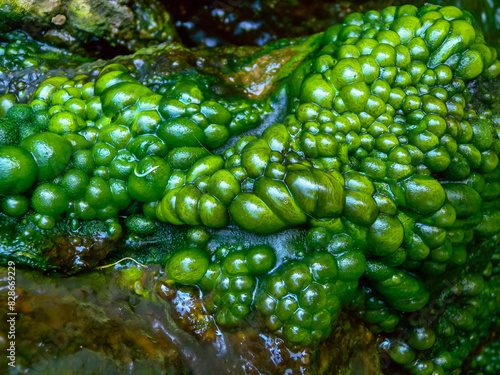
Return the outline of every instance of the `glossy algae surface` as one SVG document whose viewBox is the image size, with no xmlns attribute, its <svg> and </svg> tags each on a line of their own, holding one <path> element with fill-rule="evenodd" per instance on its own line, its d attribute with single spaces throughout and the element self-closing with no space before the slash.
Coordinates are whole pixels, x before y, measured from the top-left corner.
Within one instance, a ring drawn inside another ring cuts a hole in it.
<svg viewBox="0 0 500 375">
<path fill-rule="evenodd" d="M 13 135 L 4 130 L 0 186 L 16 186 L 17 190 L 5 189 L 2 205 L 4 214 L 15 217 L 34 212 L 29 218 L 42 230 L 51 230 L 61 219 L 70 218 L 75 225 L 92 219 L 104 222 L 113 236 L 122 233 L 120 216 L 126 216 L 126 230 L 146 238 L 160 222 L 189 229 L 183 249 L 168 257 L 166 269 L 173 283 L 196 286 L 213 297 L 206 306 L 221 327 L 241 326 L 252 314 L 262 318 L 267 328 L 290 344 L 316 346 L 328 337 L 342 306 L 355 306 L 374 332 L 378 333 L 392 361 L 415 374 L 454 372 L 489 329 L 498 314 L 498 270 L 494 263 L 500 229 L 499 117 L 495 103 L 500 66 L 496 50 L 486 45 L 469 12 L 454 7 L 404 6 L 352 14 L 320 35 L 321 43 L 278 88 L 288 95 L 286 117 L 250 135 L 246 132 L 259 126 L 264 110 L 254 107 L 236 112 L 235 101 L 210 92 L 205 82 L 192 78 L 177 78 L 155 92 L 137 80 L 123 64 L 109 64 L 93 75 L 51 77 L 39 84 L 29 104 L 16 104 L 7 110 L 0 129 L 17 129 Z M 278 232 L 293 228 L 304 236 L 302 250 L 289 252 L 266 242 Z M 245 234 L 239 243 L 217 234 L 226 230 Z M 143 213 L 133 217 L 127 213 L 140 206 Z M 229 141 L 244 133 L 235 143 Z"/>
</svg>

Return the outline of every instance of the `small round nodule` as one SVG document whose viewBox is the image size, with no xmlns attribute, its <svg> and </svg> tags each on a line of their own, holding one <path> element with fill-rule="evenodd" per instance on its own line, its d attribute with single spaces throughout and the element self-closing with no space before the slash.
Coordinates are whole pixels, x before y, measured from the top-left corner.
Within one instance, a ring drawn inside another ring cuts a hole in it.
<svg viewBox="0 0 500 375">
<path fill-rule="evenodd" d="M 7 194 L 17 194 L 22 193 L 31 187 L 36 178 L 38 168 L 32 155 L 27 151 L 20 147 L 19 146 L 0 146 L 0 195 Z"/>
<path fill-rule="evenodd" d="M 29 207 L 29 202 L 28 198 L 23 195 L 9 195 L 4 198 L 1 204 L 2 211 L 6 214 L 10 216 L 20 216 L 26 213 Z"/>
<path fill-rule="evenodd" d="M 199 248 L 188 248 L 179 251 L 172 256 L 167 263 L 167 271 L 171 278 L 178 283 L 186 285 L 192 285 L 199 281 L 204 275 L 208 269 L 209 261 L 207 253 Z"/>
<path fill-rule="evenodd" d="M 33 193 L 31 200 L 33 208 L 36 212 L 42 215 L 52 216 L 56 217 L 60 215 L 68 209 L 69 201 L 68 197 L 63 188 L 53 183 L 45 183 L 38 186 Z"/>
</svg>

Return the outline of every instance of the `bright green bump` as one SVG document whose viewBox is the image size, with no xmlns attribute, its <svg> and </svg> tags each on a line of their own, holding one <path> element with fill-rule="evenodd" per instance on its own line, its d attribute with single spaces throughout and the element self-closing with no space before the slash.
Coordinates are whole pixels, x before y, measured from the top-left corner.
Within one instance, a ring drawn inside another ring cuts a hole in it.
<svg viewBox="0 0 500 375">
<path fill-rule="evenodd" d="M 72 158 L 73 164 L 76 169 L 78 169 L 82 170 L 89 175 L 92 174 L 95 168 L 95 163 L 92 154 L 91 150 L 85 150 L 87 149 L 76 151 Z"/>
<path fill-rule="evenodd" d="M 16 96 L 12 93 L 8 93 L 0 96 L 0 118 L 1 118 L 5 117 L 9 109 L 16 104 L 17 100 Z"/>
<path fill-rule="evenodd" d="M 246 259 L 248 267 L 248 269 L 252 275 L 258 275 L 266 273 L 270 271 L 276 264 L 276 255 L 274 251 L 270 246 L 260 245 L 251 249 L 250 249 L 246 255 Z"/>
<path fill-rule="evenodd" d="M 68 133 L 63 135 L 63 138 L 67 140 L 71 145 L 73 149 L 73 151 L 78 151 L 83 149 L 87 149 L 91 148 L 92 144 L 91 142 L 90 142 L 86 139 L 82 135 L 73 133 Z"/>
<path fill-rule="evenodd" d="M 464 20 L 455 20 L 451 22 L 451 29 L 450 33 L 446 38 L 431 55 L 428 64 L 429 68 L 433 68 L 445 62 L 449 57 L 458 52 L 462 52 L 474 43 L 476 36 L 475 28 L 468 22 Z"/>
<path fill-rule="evenodd" d="M 431 348 L 434 344 L 436 339 L 436 335 L 432 329 L 425 327 L 421 328 L 416 328 L 411 332 L 409 337 L 408 342 L 414 349 L 421 350 L 426 350 Z"/>
<path fill-rule="evenodd" d="M 31 200 L 32 207 L 37 213 L 49 216 L 57 217 L 68 209 L 69 201 L 68 197 L 63 188 L 53 183 L 45 183 L 38 186 L 33 193 Z"/>
<path fill-rule="evenodd" d="M 486 151 L 490 150 L 491 146 L 492 146 L 494 141 L 493 134 L 494 129 L 491 122 L 482 120 L 472 121 L 470 125 L 471 125 L 472 129 L 472 140 L 471 138 L 472 143 L 478 150 L 482 151 Z"/>
<path fill-rule="evenodd" d="M 452 20 L 456 19 L 464 17 L 463 16 L 463 11 L 458 8 L 454 6 L 446 6 L 439 9 L 438 12 L 441 13 L 446 20 Z"/>
<path fill-rule="evenodd" d="M 30 106 L 35 112 L 33 115 L 37 113 L 47 113 L 47 109 L 49 108 L 48 104 L 40 100 L 36 99 L 31 101 Z M 70 99 L 71 104 L 68 104 L 68 110 L 74 111 L 78 111 L 82 113 L 82 107 L 83 109 L 84 111 L 84 104 L 81 108 L 81 100 L 76 98 L 71 100 Z M 0 111 L 1 109 L 1 98 L 0 100 Z M 72 102 L 74 101 L 78 101 L 78 105 L 77 102 Z M 73 112 L 76 113 L 78 112 Z"/>
<path fill-rule="evenodd" d="M 130 128 L 130 132 L 135 136 L 143 134 L 150 134 L 155 132 L 158 127 L 158 125 L 162 120 L 160 116 L 156 110 L 147 110 L 138 113 L 135 117 L 132 124 Z"/>
<path fill-rule="evenodd" d="M 326 228 L 320 227 L 313 227 L 307 231 L 306 238 L 305 240 L 307 248 L 316 250 L 317 249 L 321 249 L 326 248 L 331 238 L 331 234 Z"/>
<path fill-rule="evenodd" d="M 177 99 L 187 105 L 192 104 L 200 104 L 204 99 L 204 95 L 203 93 L 196 83 L 185 80 L 179 80 L 166 93 L 171 97 Z"/>
<path fill-rule="evenodd" d="M 80 90 L 74 87 L 64 87 L 59 90 L 55 92 L 51 99 L 52 105 L 63 105 L 67 102 L 72 99 L 80 99 L 81 95 L 81 94 Z"/>
<path fill-rule="evenodd" d="M 169 191 L 162 199 L 160 203 L 156 206 L 155 212 L 157 219 L 163 222 L 167 222 L 176 225 L 180 225 L 184 224 L 177 214 L 175 209 L 176 205 L 177 197 L 177 193 L 183 188 L 179 187 Z"/>
<path fill-rule="evenodd" d="M 344 205 L 343 188 L 340 183 L 329 174 L 322 171 L 313 169 L 309 170 L 305 170 L 289 171 L 285 179 L 285 182 L 295 201 L 302 211 L 311 215 L 316 218 L 325 218 L 336 217 L 341 214 Z"/>
<path fill-rule="evenodd" d="M 109 71 L 103 74 L 101 73 L 94 86 L 94 91 L 95 95 L 100 95 L 107 89 L 117 84 L 122 83 L 139 83 L 136 79 L 130 76 L 127 71 L 117 70 Z"/>
<path fill-rule="evenodd" d="M 445 20 L 437 20 L 434 24 L 429 27 L 426 31 L 424 38 L 427 43 L 428 47 L 431 52 L 437 49 L 443 42 L 448 35 L 451 26 L 449 22 Z"/>
<path fill-rule="evenodd" d="M 156 156 L 148 156 L 139 162 L 139 163 L 133 173 L 129 176 L 128 183 L 128 189 L 129 193 L 132 198 L 141 202 L 149 202 L 158 200 L 162 198 L 166 186 L 172 172 L 170 165 L 163 159 Z"/>
<path fill-rule="evenodd" d="M 73 150 L 71 144 L 62 137 L 56 134 L 47 132 L 32 135 L 21 142 L 21 146 L 32 154 L 38 166 L 38 174 L 37 178 L 40 180 L 51 180 L 63 171 L 70 159 Z"/>
<path fill-rule="evenodd" d="M 299 307 L 297 300 L 292 295 L 288 295 L 279 300 L 276 309 L 276 316 L 283 322 L 290 320 L 294 313 Z"/>
<path fill-rule="evenodd" d="M 328 75 L 325 73 L 326 78 L 339 90 L 345 86 L 352 83 L 361 82 L 364 80 L 363 72 L 360 64 L 357 59 L 351 58 L 345 58 L 347 59 L 340 60 L 331 71 L 328 71 Z"/>
<path fill-rule="evenodd" d="M 484 66 L 483 62 L 483 58 L 481 54 L 478 50 L 474 49 L 470 49 L 463 53 L 457 68 L 456 72 L 459 77 L 465 80 L 470 80 L 479 76 L 483 72 Z"/>
<path fill-rule="evenodd" d="M 38 227 L 41 229 L 52 229 L 55 225 L 55 218 L 51 216 L 46 215 L 42 215 L 37 222 Z"/>
<path fill-rule="evenodd" d="M 147 135 L 141 135 L 131 139 L 131 140 L 127 145 L 127 150 L 129 151 L 137 157 L 137 159 L 142 159 L 148 156 L 152 156 L 163 157 L 167 155 L 168 149 L 164 142 L 160 140 L 157 136 L 149 134 Z"/>
<path fill-rule="evenodd" d="M 338 278 L 342 280 L 349 280 L 356 281 L 364 274 L 366 266 L 366 261 L 365 256 L 362 252 L 358 251 L 350 251 L 341 255 L 337 258 L 338 270 Z"/>
<path fill-rule="evenodd" d="M 271 150 L 266 142 L 262 139 L 258 139 L 248 143 L 243 149 L 241 155 L 241 163 L 247 172 L 249 177 L 255 178 L 259 177 L 264 174 L 264 172 L 270 160 Z"/>
<path fill-rule="evenodd" d="M 417 17 L 409 16 L 403 16 L 395 19 L 393 23 L 391 24 L 390 28 L 398 34 L 403 45 L 406 45 L 409 41 L 415 37 L 417 32 L 420 27 L 420 21 Z"/>
<path fill-rule="evenodd" d="M 239 194 L 241 188 L 239 183 L 232 173 L 225 169 L 221 169 L 213 174 L 209 180 L 207 188 L 207 192 L 215 197 L 225 205 L 229 205 L 234 198 Z"/>
<path fill-rule="evenodd" d="M 219 170 L 223 168 L 224 164 L 224 160 L 221 156 L 215 155 L 210 155 L 201 158 L 196 161 L 192 165 L 188 170 L 186 174 L 186 183 L 191 183 L 195 181 L 199 178 L 203 176 L 210 176 Z"/>
<path fill-rule="evenodd" d="M 415 359 L 415 352 L 410 346 L 403 342 L 399 343 L 394 341 L 389 345 L 391 345 L 388 352 L 389 355 L 393 361 L 399 364 L 408 364 Z"/>
<path fill-rule="evenodd" d="M 373 117 L 376 118 L 383 114 L 386 110 L 386 102 L 385 102 L 380 98 L 376 96 L 372 95 L 368 98 L 364 111 Z"/>
<path fill-rule="evenodd" d="M 283 272 L 283 279 L 287 288 L 289 292 L 294 293 L 298 293 L 305 289 L 308 285 L 309 286 L 312 280 L 311 274 L 308 267 L 304 264 L 299 262 L 295 262 L 287 266 Z"/>
<path fill-rule="evenodd" d="M 482 202 L 482 198 L 475 189 L 465 184 L 459 183 L 448 183 L 443 186 L 446 193 L 446 198 L 449 203 L 454 207 L 456 211 L 457 217 L 468 217 L 480 211 Z"/>
<path fill-rule="evenodd" d="M 227 127 L 223 125 L 209 124 L 204 130 L 205 139 L 203 143 L 204 146 L 211 149 L 214 149 L 224 145 L 230 136 L 230 133 Z"/>
<path fill-rule="evenodd" d="M 498 60 L 497 60 L 491 64 L 484 72 L 484 74 L 483 74 L 486 79 L 492 80 L 496 78 L 500 75 L 500 61 Z"/>
<path fill-rule="evenodd" d="M 361 56 L 362 57 L 368 55 L 370 55 L 374 48 L 379 44 L 375 39 L 369 38 L 362 38 L 355 43 L 355 45 L 360 52 Z"/>
<path fill-rule="evenodd" d="M 187 146 L 192 147 L 201 146 L 205 139 L 205 135 L 203 131 L 196 123 L 191 120 L 180 117 L 178 118 L 172 119 L 161 123 L 157 132 L 157 136 L 170 148 Z"/>
<path fill-rule="evenodd" d="M 200 112 L 206 117 L 210 124 L 227 125 L 230 123 L 232 117 L 230 112 L 220 104 L 214 101 L 204 101 L 200 106 Z"/>
<path fill-rule="evenodd" d="M 345 196 L 345 203 L 344 214 L 346 218 L 356 224 L 368 227 L 374 223 L 379 213 L 377 205 L 374 199 L 369 195 L 358 191 L 346 189 Z"/>
<path fill-rule="evenodd" d="M 375 59 L 375 60 L 382 68 L 387 67 L 394 67 L 396 64 L 396 56 L 397 56 L 395 48 L 390 45 L 386 44 L 380 44 L 374 48 L 370 56 Z"/>
<path fill-rule="evenodd" d="M 47 79 L 40 84 L 37 89 L 33 95 L 33 98 L 42 100 L 48 103 L 51 99 L 52 96 L 59 88 L 64 82 L 68 81 L 68 77 L 55 76 L 57 77 L 51 77 Z"/>
<path fill-rule="evenodd" d="M 307 220 L 306 216 L 295 202 L 286 186 L 284 182 L 273 180 L 265 177 L 261 177 L 255 182 L 253 190 L 256 195 L 282 220 L 290 225 L 297 225 L 304 224 Z"/>
<path fill-rule="evenodd" d="M 199 214 L 200 219 L 203 225 L 213 228 L 221 228 L 227 225 L 229 220 L 227 210 L 225 206 L 216 198 L 209 194 L 203 194 L 199 200 L 198 208 Z"/>
<path fill-rule="evenodd" d="M 113 147 L 105 143 L 100 142 L 95 144 L 92 149 L 92 153 L 96 166 L 106 166 L 110 164 L 117 154 L 117 150 Z"/>
<path fill-rule="evenodd" d="M 439 115 L 436 117 L 443 119 L 447 114 L 447 109 L 445 104 L 440 100 L 430 95 L 423 95 L 422 110 L 428 114 L 434 114 Z M 444 130 L 437 132 L 433 131 L 430 127 L 432 127 L 433 123 L 428 125 L 428 130 L 435 134 L 439 136 L 443 134 Z"/>
<path fill-rule="evenodd" d="M 427 63 L 428 59 L 429 59 L 430 53 L 426 44 L 423 38 L 419 37 L 416 37 L 411 40 L 407 45 L 408 48 L 410 52 L 411 57 L 413 61 L 420 61 L 424 63 Z"/>
<path fill-rule="evenodd" d="M 97 209 L 102 209 L 108 206 L 112 203 L 113 196 L 108 183 L 103 179 L 99 177 L 92 177 L 89 182 L 86 189 L 85 195 L 85 199 L 92 208 Z"/>
<path fill-rule="evenodd" d="M 72 169 L 64 174 L 61 182 L 61 186 L 71 200 L 80 199 L 84 197 L 87 186 L 89 182 L 89 176 L 83 170 L 79 169 Z"/>
<path fill-rule="evenodd" d="M 199 203 L 202 196 L 201 191 L 197 187 L 192 184 L 188 184 L 181 188 L 177 195 L 177 198 L 175 202 L 175 211 L 179 219 L 184 223 L 190 225 L 200 225 L 202 224 L 199 213 Z"/>
<path fill-rule="evenodd" d="M 358 59 L 358 60 L 361 65 L 362 71 L 365 78 L 365 83 L 369 84 L 376 80 L 379 76 L 380 72 L 380 68 L 376 61 L 371 57 L 369 56 L 363 56 Z"/>
<path fill-rule="evenodd" d="M 403 241 L 403 236 L 404 234 L 403 227 L 398 219 L 390 216 L 381 214 L 369 229 L 367 239 L 371 253 L 377 256 L 385 256 L 394 253 L 401 245 Z"/>
<path fill-rule="evenodd" d="M 137 101 L 136 105 L 139 110 L 142 111 L 156 110 L 164 96 L 155 93 L 147 95 L 143 96 Z"/>
<path fill-rule="evenodd" d="M 358 58 L 360 55 L 359 51 L 356 46 L 352 45 L 342 45 L 337 52 L 337 56 L 339 59 L 350 58 Z"/>
<path fill-rule="evenodd" d="M 424 157 L 424 161 L 425 165 L 435 172 L 441 172 L 447 169 L 450 163 L 451 159 L 449 154 L 447 150 L 443 147 L 440 146 L 426 153 Z"/>
<path fill-rule="evenodd" d="M 330 254 L 326 252 L 314 252 L 311 256 L 306 258 L 305 261 L 310 270 L 313 280 L 319 283 L 323 284 L 334 281 L 337 276 L 338 272 L 338 267 L 337 262 L 334 257 Z"/>
<path fill-rule="evenodd" d="M 103 76 L 109 72 L 116 71 L 124 72 L 125 73 L 129 73 L 129 69 L 123 65 L 122 64 L 114 63 L 113 64 L 105 65 L 107 66 L 103 67 L 98 76 L 98 77 L 102 77 Z"/>
<path fill-rule="evenodd" d="M 324 80 L 320 74 L 314 74 L 307 78 L 303 83 L 301 90 L 300 99 L 302 103 L 314 103 L 326 109 L 331 109 L 336 91 L 334 87 L 330 84 Z"/>
<path fill-rule="evenodd" d="M 384 44 L 388 44 L 394 47 L 401 44 L 401 40 L 399 35 L 394 31 L 390 30 L 385 30 L 377 33 L 375 38 L 379 43 Z"/>
<path fill-rule="evenodd" d="M 159 104 L 158 110 L 163 117 L 168 120 L 169 119 L 176 118 L 185 114 L 186 104 L 183 103 L 176 99 L 168 98 L 163 98 Z"/>
<path fill-rule="evenodd" d="M 128 127 L 120 125 L 114 124 L 109 124 L 111 125 L 104 126 L 100 129 L 99 134 L 97 140 L 99 142 L 104 142 L 117 149 L 117 150 L 124 149 L 129 142 L 131 140 L 132 136 Z"/>
<path fill-rule="evenodd" d="M 330 69 L 334 67 L 337 61 L 330 55 L 326 54 L 318 57 L 314 62 L 313 66 L 313 70 L 317 73 L 323 73 Z"/>
<path fill-rule="evenodd" d="M 361 166 L 361 170 L 368 176 L 375 179 L 381 179 L 385 177 L 386 171 L 386 166 L 383 161 L 376 158 L 371 157 L 367 157 L 362 160 Z"/>
<path fill-rule="evenodd" d="M 324 288 L 320 284 L 312 283 L 304 289 L 299 295 L 298 298 L 301 309 L 302 308 L 308 312 L 313 314 L 322 310 L 325 306 L 327 302 L 327 297 Z"/>
<path fill-rule="evenodd" d="M 246 253 L 239 251 L 229 253 L 222 263 L 222 267 L 225 274 L 233 276 L 239 276 L 248 275 L 249 271 L 245 255 Z"/>
<path fill-rule="evenodd" d="M 232 217 L 236 224 L 243 228 L 252 232 L 261 233 L 272 233 L 286 228 L 287 224 L 280 219 L 259 197 L 254 194 L 246 193 L 241 193 L 232 201 L 229 208 Z"/>
<path fill-rule="evenodd" d="M 91 207 L 87 201 L 83 199 L 76 202 L 74 207 L 76 216 L 78 219 L 87 220 L 91 220 L 95 218 L 97 213 L 95 209 Z"/>
<path fill-rule="evenodd" d="M 387 103 L 389 100 L 391 96 L 391 87 L 388 83 L 381 79 L 377 79 L 372 83 L 370 88 L 373 95 L 374 95 L 380 98 L 383 102 Z"/>
<path fill-rule="evenodd" d="M 81 97 L 83 100 L 87 100 L 93 97 L 94 97 L 95 93 L 94 89 L 95 85 L 95 82 L 92 81 L 85 84 L 81 87 Z"/>
<path fill-rule="evenodd" d="M 366 104 L 370 96 L 370 89 L 365 82 L 358 82 L 346 86 L 340 91 L 340 95 L 343 100 L 349 111 L 355 113 L 359 113 L 364 110 Z"/>
<path fill-rule="evenodd" d="M 272 151 L 282 152 L 288 150 L 290 146 L 291 139 L 290 134 L 285 126 L 281 124 L 275 124 L 270 126 L 263 132 L 262 137 L 267 143 Z M 329 111 L 325 111 L 321 112 L 327 115 L 332 113 Z"/>
<path fill-rule="evenodd" d="M 102 110 L 102 106 L 100 97 L 90 97 L 90 98 L 86 100 L 85 109 L 85 113 L 88 120 L 95 121 L 102 117 L 103 115 Z"/>
<path fill-rule="evenodd" d="M 344 25 L 340 31 L 338 37 L 340 41 L 344 42 L 352 38 L 359 38 L 362 32 L 362 28 L 356 25 Z"/>
<path fill-rule="evenodd" d="M 342 29 L 343 25 L 339 23 L 334 25 L 327 29 L 325 33 L 324 34 L 324 43 L 327 44 L 335 42 L 338 40 L 338 36 L 341 29 Z"/>
<path fill-rule="evenodd" d="M 152 94 L 151 90 L 141 84 L 133 83 L 119 83 L 112 86 L 105 90 L 102 97 L 102 107 L 104 115 L 108 117 L 112 117 L 125 108 L 134 104 L 142 96 Z"/>
<path fill-rule="evenodd" d="M 58 105 L 53 105 L 55 106 L 51 106 L 46 112 L 48 117 L 47 121 L 47 123 L 50 118 L 51 117 L 55 115 L 60 112 L 63 112 L 64 110 L 64 108 L 62 106 Z"/>
<path fill-rule="evenodd" d="M 27 211 L 29 207 L 29 202 L 28 198 L 23 195 L 8 195 L 2 200 L 1 205 L 2 211 L 6 214 L 10 216 L 19 216 L 24 215 Z"/>
<path fill-rule="evenodd" d="M 31 154 L 22 148 L 15 146 L 0 146 L 0 195 L 11 194 L 19 194 L 24 192 L 31 187 L 35 180 L 37 175 L 37 166 Z"/>
<path fill-rule="evenodd" d="M 434 69 L 436 74 L 437 84 L 440 85 L 445 85 L 450 83 L 453 79 L 453 73 L 451 69 L 446 65 L 439 65 Z"/>
<path fill-rule="evenodd" d="M 125 181 L 112 179 L 109 181 L 109 185 L 112 196 L 112 203 L 118 210 L 122 210 L 128 207 L 132 203 L 132 199 L 128 193 L 127 188 Z"/>
<path fill-rule="evenodd" d="M 201 147 L 179 147 L 171 150 L 168 154 L 166 159 L 173 169 L 177 169 L 186 170 L 192 165 L 199 159 L 209 154 L 209 153 L 205 148 Z"/>
<path fill-rule="evenodd" d="M 416 16 L 419 12 L 419 7 L 418 9 L 415 5 L 407 4 L 399 7 L 397 7 L 396 15 L 396 19 L 397 18 L 405 16 Z"/>
<path fill-rule="evenodd" d="M 178 283 L 186 285 L 192 285 L 200 281 L 207 271 L 209 264 L 208 254 L 199 248 L 187 248 L 177 252 L 172 256 L 170 258 L 167 263 L 167 272 L 172 279 Z"/>
<path fill-rule="evenodd" d="M 438 210 L 445 203 L 446 195 L 442 185 L 438 181 L 431 177 L 422 175 L 415 175 L 404 181 L 401 184 L 405 191 L 405 195 L 407 203 L 407 207 L 416 212 L 424 215 L 431 214 Z"/>
</svg>

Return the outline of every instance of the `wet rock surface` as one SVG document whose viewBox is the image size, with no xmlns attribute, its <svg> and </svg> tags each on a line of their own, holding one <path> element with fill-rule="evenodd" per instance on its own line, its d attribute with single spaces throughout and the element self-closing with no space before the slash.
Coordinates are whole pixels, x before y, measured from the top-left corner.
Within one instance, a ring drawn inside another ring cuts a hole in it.
<svg viewBox="0 0 500 375">
<path fill-rule="evenodd" d="M 26 31 L 34 37 L 39 40 L 64 47 L 76 52 L 84 51 L 92 56 L 103 56 L 108 58 L 114 54 L 132 52 L 154 43 L 171 42 L 177 38 L 175 29 L 169 14 L 159 2 L 154 0 L 135 1 L 131 2 L 122 0 L 105 2 L 100 0 L 50 1 L 1 0 L 0 5 L 0 30 L 4 31 L 18 28 Z"/>
<path fill-rule="evenodd" d="M 169 286 L 164 273 L 159 265 L 136 266 L 129 263 L 129 267 L 118 266 L 65 278 L 34 271 L 16 269 L 16 357 L 16 368 L 7 367 L 5 355 L 0 360 L 0 367 L 8 370 L 10 374 L 200 374 L 325 374 L 329 373 L 362 374 L 378 374 L 374 339 L 364 327 L 356 324 L 347 313 L 340 317 L 338 326 L 330 338 L 318 349 L 286 346 L 282 340 L 269 334 L 263 334 L 258 321 L 254 319 L 236 331 L 221 331 L 210 315 L 206 313 L 198 290 L 194 288 Z M 7 337 L 8 327 L 5 319 L 0 322 L 0 349 L 5 352 L 9 341 Z M 7 285 L 7 268 L 0 268 L 1 285 Z M 7 309 L 6 293 L 0 293 L 0 305 L 3 311 Z"/>
</svg>

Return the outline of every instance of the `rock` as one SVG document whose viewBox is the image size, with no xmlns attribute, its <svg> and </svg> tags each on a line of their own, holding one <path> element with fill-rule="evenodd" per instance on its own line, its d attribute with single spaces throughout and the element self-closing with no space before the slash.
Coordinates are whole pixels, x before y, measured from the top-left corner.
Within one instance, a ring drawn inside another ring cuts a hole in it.
<svg viewBox="0 0 500 375">
<path fill-rule="evenodd" d="M 95 46 L 95 41 L 100 40 L 110 47 L 121 47 L 124 52 L 132 52 L 150 45 L 164 42 L 169 43 L 177 39 L 177 35 L 170 16 L 161 3 L 155 0 L 125 1 L 77 0 L 68 2 L 59 0 L 42 0 L 38 1 L 18 0 L 0 0 L 0 32 L 19 28 L 25 30 L 35 39 L 52 43 L 61 47 L 65 47 L 74 52 L 79 52 L 87 47 Z M 99 52 L 107 53 L 111 51 L 93 51 L 87 48 L 90 55 L 99 55 Z"/>
</svg>

